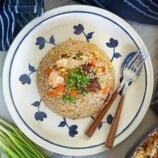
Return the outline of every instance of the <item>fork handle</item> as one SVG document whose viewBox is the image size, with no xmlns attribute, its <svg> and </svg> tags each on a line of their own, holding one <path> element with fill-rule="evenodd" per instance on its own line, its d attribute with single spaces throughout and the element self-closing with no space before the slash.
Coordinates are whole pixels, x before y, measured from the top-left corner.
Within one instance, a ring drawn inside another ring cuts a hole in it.
<svg viewBox="0 0 158 158">
<path fill-rule="evenodd" d="M 114 141 L 115 136 L 119 122 L 121 114 L 122 109 L 124 102 L 125 95 L 123 94 L 122 94 L 120 99 L 119 104 L 117 109 L 113 120 L 112 123 L 109 133 L 108 137 L 107 138 L 107 142 L 106 140 L 105 146 L 109 148 L 112 148 Z"/>
<path fill-rule="evenodd" d="M 119 93 L 118 89 L 116 90 L 115 91 L 112 95 L 110 99 L 106 105 L 104 107 L 98 114 L 94 120 L 85 133 L 87 136 L 91 137 L 94 132 L 98 126 L 100 122 L 103 118 L 108 110 L 115 99 L 116 97 Z"/>
</svg>

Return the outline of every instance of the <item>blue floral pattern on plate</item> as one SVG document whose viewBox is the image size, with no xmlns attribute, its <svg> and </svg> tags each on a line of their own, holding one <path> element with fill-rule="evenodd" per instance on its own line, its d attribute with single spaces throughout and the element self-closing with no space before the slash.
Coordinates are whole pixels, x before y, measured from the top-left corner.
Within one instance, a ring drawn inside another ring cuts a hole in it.
<svg viewBox="0 0 158 158">
<path fill-rule="evenodd" d="M 83 34 L 87 42 L 89 42 L 92 37 L 94 33 L 94 32 L 85 33 L 85 30 L 83 25 L 81 24 L 77 24 L 79 25 L 75 25 L 73 26 L 74 30 L 74 34 L 78 35 Z"/>
<path fill-rule="evenodd" d="M 27 73 L 22 74 L 19 78 L 19 80 L 23 85 L 26 84 L 31 84 L 31 77 L 30 79 L 31 74 L 35 73 L 37 71 L 34 66 L 33 66 L 29 64 L 28 67 L 28 69 L 30 73 L 26 74 Z"/>
<path fill-rule="evenodd" d="M 114 58 L 118 58 L 122 56 L 121 55 L 120 53 L 115 51 L 115 49 L 118 45 L 118 43 L 119 45 L 118 40 L 111 38 L 110 37 L 109 42 L 106 43 L 106 46 L 113 49 L 113 54 L 111 59 L 111 63 L 112 62 Z"/>
<path fill-rule="evenodd" d="M 51 45 L 56 45 L 54 35 L 52 35 L 49 39 L 49 41 L 48 41 L 43 37 L 37 37 L 36 42 L 35 44 L 39 46 L 39 49 L 43 49 L 44 48 L 46 43 L 53 44 Z"/>
<path fill-rule="evenodd" d="M 101 121 L 98 126 L 98 130 L 100 130 L 102 128 L 103 124 L 107 123 L 111 125 L 113 120 L 113 118 L 112 114 L 108 114 L 106 118 L 106 121 Z M 94 120 L 96 118 L 92 116 L 90 117 Z"/>
<path fill-rule="evenodd" d="M 46 118 L 47 118 L 47 114 L 44 112 L 40 111 L 40 109 L 41 99 L 40 101 L 36 101 L 31 104 L 32 105 L 38 109 L 38 110 L 35 114 L 34 116 L 37 121 L 43 121 L 45 117 Z"/>
<path fill-rule="evenodd" d="M 83 25 L 82 24 L 78 24 L 73 26 L 74 31 L 73 33 L 77 35 L 79 35 L 83 34 L 87 42 L 90 42 L 90 39 L 94 38 L 93 37 L 94 32 L 95 33 L 94 31 L 87 33 L 85 33 L 85 29 Z M 115 38 L 110 38 L 108 42 L 105 43 L 106 46 L 113 49 L 111 61 L 113 61 L 114 58 L 119 58 L 121 57 L 121 53 L 115 51 L 115 49 L 118 45 L 119 44 L 118 40 L 114 39 Z M 47 40 L 43 37 L 40 37 L 42 36 L 36 38 L 36 42 L 35 44 L 39 46 L 39 49 L 43 49 L 44 48 L 46 43 L 50 43 L 51 44 L 56 45 L 55 40 L 55 38 L 53 34 L 49 39 L 49 41 L 45 41 Z"/>
<path fill-rule="evenodd" d="M 63 117 L 63 122 L 62 120 L 58 126 L 59 127 L 63 127 L 61 128 L 66 127 L 67 127 L 69 131 L 70 132 L 68 132 L 70 137 L 74 137 L 77 133 L 78 134 L 77 128 L 79 127 L 76 125 L 70 125 L 68 124 L 66 119 L 64 118 Z"/>
</svg>

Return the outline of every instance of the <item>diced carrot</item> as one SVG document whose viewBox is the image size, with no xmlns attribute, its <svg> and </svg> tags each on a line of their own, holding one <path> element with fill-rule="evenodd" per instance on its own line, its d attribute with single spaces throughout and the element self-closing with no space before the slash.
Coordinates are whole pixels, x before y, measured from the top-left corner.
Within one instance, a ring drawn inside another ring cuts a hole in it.
<svg viewBox="0 0 158 158">
<path fill-rule="evenodd" d="M 105 66 L 100 67 L 102 68 L 102 72 L 106 72 L 106 70 Z"/>
<path fill-rule="evenodd" d="M 64 85 L 60 84 L 58 84 L 55 90 L 59 93 L 63 92 L 65 89 Z"/>
<path fill-rule="evenodd" d="M 96 65 L 96 61 L 94 57 L 90 62 L 89 64 L 93 66 L 95 66 Z"/>
<path fill-rule="evenodd" d="M 47 96 L 55 96 L 55 97 L 60 95 L 65 89 L 64 85 L 60 84 L 58 84 L 58 86 L 56 88 L 52 89 L 47 92 Z"/>
<path fill-rule="evenodd" d="M 105 94 L 107 93 L 107 88 L 106 87 L 102 89 L 102 93 Z"/>
<path fill-rule="evenodd" d="M 57 92 L 54 88 L 53 90 L 52 90 L 48 92 L 47 91 L 47 96 L 52 97 L 52 96 L 56 97 L 60 94 L 58 93 Z"/>
<path fill-rule="evenodd" d="M 73 97 L 77 95 L 77 90 L 75 89 L 70 92 L 70 96 Z"/>
</svg>

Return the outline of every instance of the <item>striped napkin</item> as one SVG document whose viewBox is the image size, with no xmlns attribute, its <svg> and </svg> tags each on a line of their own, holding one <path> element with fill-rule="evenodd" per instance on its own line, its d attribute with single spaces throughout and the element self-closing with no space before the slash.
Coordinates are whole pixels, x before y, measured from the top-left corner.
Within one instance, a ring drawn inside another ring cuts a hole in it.
<svg viewBox="0 0 158 158">
<path fill-rule="evenodd" d="M 41 15 L 44 11 L 44 0 L 0 0 L 0 50 L 8 50 L 11 43 L 19 31 L 31 20 L 36 17 Z"/>
<path fill-rule="evenodd" d="M 83 2 L 82 3 L 96 6 L 109 10 L 114 13 L 126 19 L 128 19 L 143 23 L 150 24 L 158 24 L 158 0 L 78 0 L 79 2 Z"/>
</svg>

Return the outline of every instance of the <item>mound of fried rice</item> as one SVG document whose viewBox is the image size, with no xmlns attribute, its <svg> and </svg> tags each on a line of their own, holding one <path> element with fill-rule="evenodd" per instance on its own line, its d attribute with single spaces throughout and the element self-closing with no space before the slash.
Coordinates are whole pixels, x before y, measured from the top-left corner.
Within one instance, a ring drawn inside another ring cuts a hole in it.
<svg viewBox="0 0 158 158">
<path fill-rule="evenodd" d="M 94 115 L 100 111 L 107 100 L 108 96 L 112 93 L 114 85 L 114 70 L 112 64 L 107 55 L 96 46 L 96 45 L 89 42 L 82 41 L 70 39 L 57 45 L 50 50 L 42 59 L 39 64 L 37 75 L 37 85 L 40 96 L 45 105 L 52 111 L 66 118 L 74 119 L 78 119 Z"/>
</svg>

